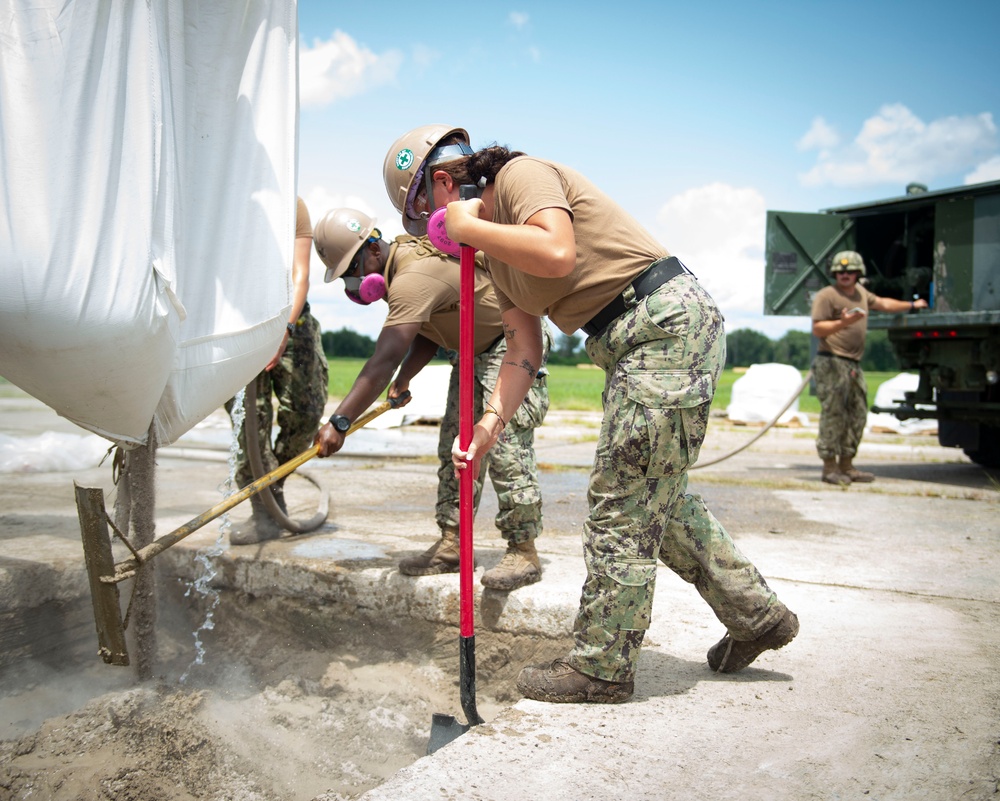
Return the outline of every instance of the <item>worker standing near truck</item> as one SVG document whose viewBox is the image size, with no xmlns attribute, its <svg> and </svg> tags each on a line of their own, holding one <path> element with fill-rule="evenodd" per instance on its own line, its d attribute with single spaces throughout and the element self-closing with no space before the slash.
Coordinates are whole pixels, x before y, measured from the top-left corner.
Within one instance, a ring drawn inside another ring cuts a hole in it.
<svg viewBox="0 0 1000 801">
<path fill-rule="evenodd" d="M 853 464 L 867 421 L 867 386 L 861 364 L 867 332 L 868 311 L 872 310 L 897 313 L 928 307 L 925 299 L 906 301 L 877 296 L 858 283 L 866 273 L 863 257 L 855 251 L 841 251 L 833 257 L 830 269 L 836 283 L 816 293 L 812 306 L 812 332 L 820 341 L 812 369 L 821 410 L 816 448 L 823 465 L 821 477 L 823 482 L 843 486 L 874 481 L 874 474 L 857 469 Z"/>
</svg>

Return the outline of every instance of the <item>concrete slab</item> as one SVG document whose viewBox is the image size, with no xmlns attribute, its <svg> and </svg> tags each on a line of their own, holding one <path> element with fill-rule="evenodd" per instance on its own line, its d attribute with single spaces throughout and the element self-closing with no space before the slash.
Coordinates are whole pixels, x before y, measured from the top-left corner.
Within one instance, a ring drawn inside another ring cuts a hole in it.
<svg viewBox="0 0 1000 801">
<path fill-rule="evenodd" d="M 707 669 L 704 653 L 724 632 L 695 591 L 663 567 L 658 574 L 653 624 L 642 653 L 634 700 L 621 706 L 552 705 L 520 700 L 436 753 L 413 764 L 362 796 L 367 801 L 414 799 L 560 799 L 653 798 L 826 799 L 842 798 L 923 799 L 995 797 L 1000 766 L 1000 684 L 994 679 L 1000 658 L 998 478 L 930 440 L 879 436 L 867 438 L 859 462 L 879 476 L 875 484 L 843 490 L 821 484 L 811 431 L 781 428 L 736 457 L 691 473 L 691 482 L 803 623 L 801 634 L 789 648 L 765 655 L 740 675 L 718 676 Z M 198 554 L 217 550 L 214 584 L 253 596 L 282 595 L 332 607 L 455 625 L 458 617 L 457 576 L 405 578 L 394 569 L 399 557 L 432 543 L 436 428 L 378 433 L 378 447 L 358 436 L 354 450 L 307 467 L 332 492 L 331 518 L 320 531 L 254 546 L 230 547 L 218 525 L 213 523 L 157 557 L 160 574 L 191 582 L 199 574 Z M 539 638 L 564 638 L 571 628 L 584 575 L 579 543 L 597 416 L 554 413 L 539 433 L 538 452 L 546 501 L 542 582 L 510 594 L 484 592 L 476 581 L 477 639 L 508 631 Z M 106 487 L 110 507 L 114 492 L 106 467 L 75 474 L 19 475 L 7 484 L 0 520 L 0 606 L 10 621 L 50 602 L 88 598 L 71 481 Z M 158 459 L 157 528 L 160 536 L 216 504 L 227 471 L 224 452 L 195 436 L 161 451 Z M 498 560 L 503 550 L 491 524 L 496 500 L 488 490 L 476 523 L 478 574 Z M 733 450 L 756 432 L 714 422 L 702 458 L 706 462 Z M 315 490 L 302 481 L 290 485 L 293 515 L 306 518 L 315 506 Z M 23 424 L 36 428 L 44 413 L 27 405 Z M 239 507 L 229 517 L 241 523 L 249 510 Z M 5 413 L 0 429 L 18 424 Z"/>
</svg>

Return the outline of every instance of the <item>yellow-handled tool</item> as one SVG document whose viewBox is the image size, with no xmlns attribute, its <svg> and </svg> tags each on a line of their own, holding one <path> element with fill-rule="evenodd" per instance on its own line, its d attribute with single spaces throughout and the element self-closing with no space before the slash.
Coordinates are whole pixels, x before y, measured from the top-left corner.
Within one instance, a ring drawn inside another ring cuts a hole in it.
<svg viewBox="0 0 1000 801">
<path fill-rule="evenodd" d="M 115 533 L 132 553 L 132 557 L 116 564 L 114 560 L 109 525 L 114 526 L 105 509 L 103 489 L 75 486 L 76 498 L 85 559 L 89 580 L 102 659 L 108 664 L 129 665 L 125 634 L 128 614 L 122 619 L 118 583 L 134 576 L 148 561 L 253 495 L 287 475 L 318 454 L 318 446 L 313 446 L 171 532 L 140 549 L 135 549 L 122 532 L 115 529 Z M 385 401 L 367 411 L 354 422 L 345 434 L 350 435 L 389 409 L 399 407 L 409 396 L 408 391 L 398 398 Z"/>
</svg>

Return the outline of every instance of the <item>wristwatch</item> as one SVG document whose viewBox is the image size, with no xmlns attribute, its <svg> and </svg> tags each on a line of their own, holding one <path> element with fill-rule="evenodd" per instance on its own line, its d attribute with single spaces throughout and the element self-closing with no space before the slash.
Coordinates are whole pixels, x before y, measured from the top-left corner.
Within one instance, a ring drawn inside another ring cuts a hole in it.
<svg viewBox="0 0 1000 801">
<path fill-rule="evenodd" d="M 286 324 L 286 329 L 289 335 L 294 335 L 295 331 L 295 323 L 290 322 Z"/>
<path fill-rule="evenodd" d="M 329 423 L 339 432 L 346 433 L 349 429 L 351 425 L 351 421 L 345 415 L 337 414 L 333 414 L 329 419 Z"/>
</svg>

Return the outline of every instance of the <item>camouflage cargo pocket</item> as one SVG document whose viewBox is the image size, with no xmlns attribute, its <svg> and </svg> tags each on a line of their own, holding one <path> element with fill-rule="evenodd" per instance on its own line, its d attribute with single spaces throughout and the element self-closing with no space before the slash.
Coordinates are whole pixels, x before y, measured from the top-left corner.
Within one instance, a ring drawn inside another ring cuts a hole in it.
<svg viewBox="0 0 1000 801">
<path fill-rule="evenodd" d="M 635 416 L 635 435 L 643 435 L 638 429 L 643 423 L 645 427 L 644 437 L 648 447 L 645 474 L 650 477 L 680 474 L 696 461 L 706 432 L 709 411 L 714 391 L 712 375 L 707 372 L 696 373 L 656 370 L 633 370 L 627 374 L 627 398 L 641 408 L 642 413 Z"/>
<path fill-rule="evenodd" d="M 523 429 L 536 428 L 542 424 L 548 411 L 550 402 L 547 387 L 547 378 L 543 377 L 535 380 L 530 388 L 523 401 L 515 413 L 513 421 L 515 427 Z"/>
<path fill-rule="evenodd" d="M 654 591 L 657 567 L 656 562 L 651 560 L 631 560 L 622 559 L 609 562 L 606 567 L 606 576 L 615 583 L 615 619 L 606 621 L 610 628 L 629 630 L 647 630 L 650 624 L 652 600 Z"/>
</svg>

